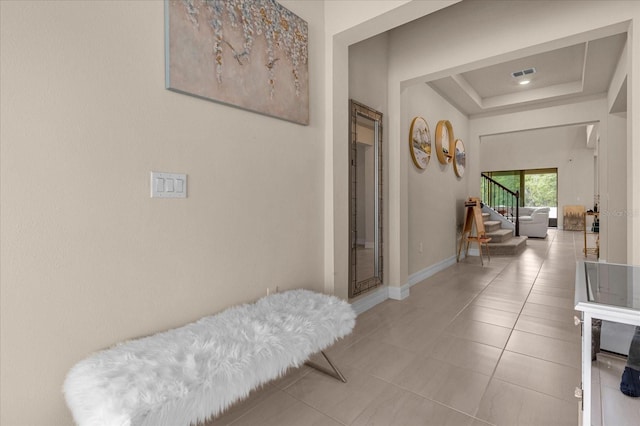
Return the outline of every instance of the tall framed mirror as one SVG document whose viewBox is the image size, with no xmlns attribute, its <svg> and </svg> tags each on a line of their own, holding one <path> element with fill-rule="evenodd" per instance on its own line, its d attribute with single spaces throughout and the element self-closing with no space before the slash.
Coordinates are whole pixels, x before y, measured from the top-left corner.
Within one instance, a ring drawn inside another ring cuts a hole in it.
<svg viewBox="0 0 640 426">
<path fill-rule="evenodd" d="M 349 297 L 354 297 L 383 284 L 383 244 L 383 184 L 382 113 L 368 107 L 351 99 L 350 104 L 350 150 L 349 197 L 350 267 Z"/>
</svg>

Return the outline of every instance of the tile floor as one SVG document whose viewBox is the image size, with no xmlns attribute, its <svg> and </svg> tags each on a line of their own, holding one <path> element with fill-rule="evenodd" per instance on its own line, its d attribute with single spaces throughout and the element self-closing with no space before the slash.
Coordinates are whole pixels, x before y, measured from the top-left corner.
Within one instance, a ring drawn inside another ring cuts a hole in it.
<svg viewBox="0 0 640 426">
<path fill-rule="evenodd" d="M 345 384 L 307 367 L 300 368 L 257 391 L 205 426 L 231 425 L 385 425 L 506 425 L 578 425 L 578 403 L 573 391 L 580 383 L 580 329 L 573 325 L 573 290 L 576 259 L 581 256 L 582 233 L 551 230 L 546 240 L 529 240 L 525 251 L 518 257 L 494 257 L 482 268 L 478 257 L 471 257 L 444 270 L 411 288 L 410 297 L 402 301 L 388 300 L 359 316 L 353 333 L 326 351 L 348 379 Z M 614 406 L 599 406 L 601 413 L 618 411 L 627 425 L 638 421 L 638 399 L 615 398 Z M 594 374 L 594 381 L 612 383 L 602 392 L 615 392 L 616 373 L 607 367 L 604 374 Z M 602 421 L 603 426 L 625 424 Z"/>
<path fill-rule="evenodd" d="M 625 367 L 626 359 L 610 354 L 602 352 L 597 355 L 597 362 L 594 363 L 592 369 L 592 388 L 594 392 L 593 414 L 592 423 L 595 426 L 637 426 L 640 422 L 640 399 L 627 397 L 619 391 L 620 378 Z"/>
</svg>

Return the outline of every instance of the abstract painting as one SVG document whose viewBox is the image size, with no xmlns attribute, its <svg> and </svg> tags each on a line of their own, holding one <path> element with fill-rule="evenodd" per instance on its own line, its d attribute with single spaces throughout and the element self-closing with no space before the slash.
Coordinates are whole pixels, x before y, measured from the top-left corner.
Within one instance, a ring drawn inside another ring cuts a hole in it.
<svg viewBox="0 0 640 426">
<path fill-rule="evenodd" d="M 425 169 L 430 160 L 431 152 L 431 136 L 427 122 L 421 117 L 415 117 L 411 124 L 409 138 L 410 151 L 414 164 L 421 169 Z"/>
<path fill-rule="evenodd" d="M 226 104 L 305 125 L 309 124 L 308 48 L 308 23 L 273 0 L 165 0 L 166 87 L 171 90 Z"/>
<path fill-rule="evenodd" d="M 585 206 L 581 205 L 564 205 L 563 208 L 563 229 L 569 231 L 584 231 L 584 220 Z"/>
<path fill-rule="evenodd" d="M 466 165 L 466 153 L 463 141 L 458 138 L 455 143 L 454 164 L 454 171 L 457 177 L 463 177 Z"/>
</svg>

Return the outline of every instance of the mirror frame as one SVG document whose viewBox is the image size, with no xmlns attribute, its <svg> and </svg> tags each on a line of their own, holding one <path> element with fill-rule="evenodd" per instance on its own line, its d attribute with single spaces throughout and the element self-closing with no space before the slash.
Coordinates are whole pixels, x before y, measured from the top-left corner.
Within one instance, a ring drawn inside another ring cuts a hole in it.
<svg viewBox="0 0 640 426">
<path fill-rule="evenodd" d="M 349 129 L 350 133 L 349 158 L 349 246 L 349 297 L 352 298 L 383 284 L 383 219 L 383 138 L 382 113 L 356 101 L 350 99 L 350 122 Z M 374 247 L 374 276 L 360 280 L 357 276 L 357 258 L 356 254 L 357 228 L 357 217 L 356 204 L 358 195 L 356 187 L 357 165 L 357 132 L 356 128 L 358 117 L 368 119 L 374 122 L 374 180 L 376 184 L 374 191 L 374 226 L 375 230 Z"/>
</svg>

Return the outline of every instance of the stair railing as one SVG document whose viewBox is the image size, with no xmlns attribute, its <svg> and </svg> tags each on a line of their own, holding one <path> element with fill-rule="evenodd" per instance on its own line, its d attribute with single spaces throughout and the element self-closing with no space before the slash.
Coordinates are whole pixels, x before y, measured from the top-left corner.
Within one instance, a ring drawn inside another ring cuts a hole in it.
<svg viewBox="0 0 640 426">
<path fill-rule="evenodd" d="M 481 177 L 481 182 L 482 200 L 484 204 L 501 214 L 508 220 L 515 224 L 515 236 L 520 236 L 519 231 L 519 191 L 512 191 L 482 172 Z"/>
</svg>

